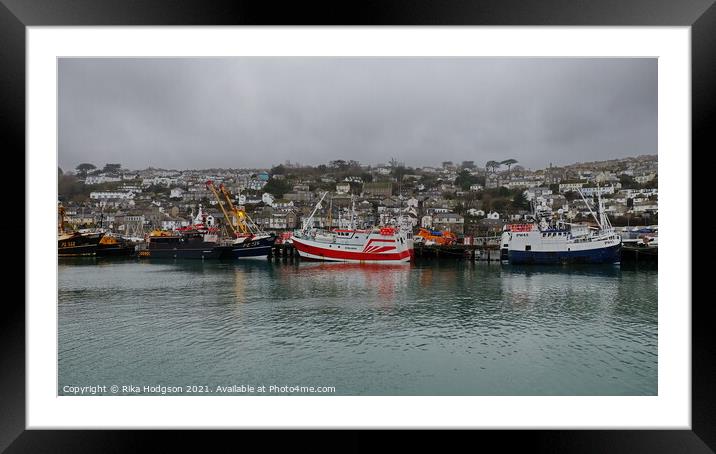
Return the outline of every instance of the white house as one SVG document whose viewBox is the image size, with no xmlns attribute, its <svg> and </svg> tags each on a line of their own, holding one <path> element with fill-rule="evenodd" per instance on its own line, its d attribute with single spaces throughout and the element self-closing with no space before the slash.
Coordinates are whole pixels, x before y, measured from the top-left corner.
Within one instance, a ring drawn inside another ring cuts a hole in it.
<svg viewBox="0 0 716 454">
<path fill-rule="evenodd" d="M 170 198 L 182 198 L 185 191 L 181 188 L 172 188 L 170 192 Z"/>
<path fill-rule="evenodd" d="M 111 182 L 117 182 L 121 181 L 121 177 L 113 177 L 102 175 L 95 176 L 87 176 L 85 180 L 85 185 L 94 185 L 106 183 Z"/>
<path fill-rule="evenodd" d="M 267 181 L 265 181 L 257 179 L 253 179 L 248 183 L 247 188 L 253 190 L 261 190 L 267 183 Z"/>
<path fill-rule="evenodd" d="M 550 189 L 536 187 L 538 188 L 531 188 L 524 191 L 523 193 L 525 197 L 528 201 L 532 201 L 536 199 L 540 202 L 540 197 L 543 201 L 546 198 L 544 197 L 552 194 L 552 191 Z"/>
<path fill-rule="evenodd" d="M 573 182 L 569 183 L 560 183 L 559 186 L 559 192 L 564 193 L 564 192 L 575 191 L 582 188 L 586 183 L 587 182 Z"/>
<path fill-rule="evenodd" d="M 486 218 L 489 219 L 497 220 L 501 218 L 500 217 L 499 213 L 492 211 L 491 212 L 487 214 Z"/>
<path fill-rule="evenodd" d="M 272 205 L 274 202 L 274 197 L 269 193 L 263 193 L 262 198 L 262 202 L 268 205 Z"/>
<path fill-rule="evenodd" d="M 635 176 L 634 179 L 636 182 L 641 184 L 646 183 L 653 180 L 656 176 L 656 174 L 652 173 L 648 173 L 650 174 L 646 174 Z"/>
<path fill-rule="evenodd" d="M 90 192 L 90 199 L 101 200 L 110 200 L 114 199 L 127 200 L 134 198 L 134 194 L 130 191 L 126 192 L 108 191 L 104 191 L 100 192 Z"/>
<path fill-rule="evenodd" d="M 432 226 L 432 216 L 428 215 L 424 216 L 423 216 L 421 220 L 421 227 L 426 228 L 431 228 Z"/>
<path fill-rule="evenodd" d="M 601 186 L 599 187 L 583 187 L 581 190 L 584 196 L 595 196 L 598 194 L 604 195 L 605 194 L 614 194 L 615 190 L 614 186 Z"/>
<path fill-rule="evenodd" d="M 464 217 L 458 214 L 451 212 L 446 213 L 442 213 L 434 215 L 432 222 L 434 227 L 441 230 L 447 230 L 458 234 L 462 234 L 464 230 Z"/>
<path fill-rule="evenodd" d="M 336 184 L 336 192 L 339 194 L 346 194 L 350 192 L 350 183 L 346 182 L 343 182 Z"/>
<path fill-rule="evenodd" d="M 467 210 L 467 214 L 471 215 L 472 216 L 479 216 L 483 217 L 485 216 L 485 212 L 483 210 L 472 208 L 471 208 Z"/>
</svg>

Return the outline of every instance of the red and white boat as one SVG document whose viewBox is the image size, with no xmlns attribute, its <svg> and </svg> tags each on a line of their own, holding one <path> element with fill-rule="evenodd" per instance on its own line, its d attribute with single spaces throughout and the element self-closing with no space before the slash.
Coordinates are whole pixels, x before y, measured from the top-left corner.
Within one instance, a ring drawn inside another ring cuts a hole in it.
<svg viewBox="0 0 716 454">
<path fill-rule="evenodd" d="M 410 233 L 402 229 L 388 226 L 362 230 L 353 228 L 347 229 L 322 230 L 311 228 L 313 216 L 320 206 L 323 196 L 301 231 L 295 233 L 291 238 L 291 242 L 302 258 L 313 260 L 360 263 L 408 263 L 413 257 L 413 241 Z"/>
<path fill-rule="evenodd" d="M 408 239 L 406 234 L 393 227 L 382 227 L 368 230 L 338 229 L 331 231 L 309 231 L 296 234 L 292 237 L 292 243 L 302 258 L 327 261 L 371 263 L 406 263 L 410 261 L 412 256 L 412 242 Z"/>
</svg>

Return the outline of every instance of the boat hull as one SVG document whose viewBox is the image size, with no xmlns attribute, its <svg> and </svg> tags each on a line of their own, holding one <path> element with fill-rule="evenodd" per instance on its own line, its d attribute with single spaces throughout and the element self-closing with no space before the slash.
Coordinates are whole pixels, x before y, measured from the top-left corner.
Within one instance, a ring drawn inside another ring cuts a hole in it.
<svg viewBox="0 0 716 454">
<path fill-rule="evenodd" d="M 124 257 L 133 255 L 135 252 L 135 247 L 130 245 L 116 245 L 104 246 L 100 244 L 96 251 L 96 256 L 101 257 Z"/>
<path fill-rule="evenodd" d="M 318 242 L 303 239 L 293 238 L 292 242 L 299 254 L 301 258 L 310 260 L 343 262 L 354 263 L 409 263 L 411 259 L 411 252 L 408 248 L 401 250 L 396 250 L 396 252 L 371 252 L 353 251 L 334 249 Z"/>
<path fill-rule="evenodd" d="M 613 246 L 581 250 L 565 251 L 526 251 L 508 250 L 506 255 L 510 264 L 606 264 L 620 263 L 621 257 L 621 243 Z"/>
<path fill-rule="evenodd" d="M 195 260 L 214 259 L 218 259 L 224 257 L 228 257 L 230 250 L 228 247 L 215 247 L 183 248 L 177 248 L 171 249 L 167 248 L 157 249 L 150 249 L 150 248 L 139 251 L 138 256 L 142 258 L 169 259 L 191 259 Z"/>
<path fill-rule="evenodd" d="M 58 240 L 58 256 L 61 257 L 95 256 L 99 243 L 103 237 L 103 233 L 93 233 L 91 234 L 77 234 L 64 238 Z"/>
<path fill-rule="evenodd" d="M 257 240 L 248 240 L 243 243 L 232 245 L 229 258 L 237 259 L 264 258 L 268 258 L 276 238 L 276 237 L 272 235 L 265 238 L 261 238 Z"/>
</svg>

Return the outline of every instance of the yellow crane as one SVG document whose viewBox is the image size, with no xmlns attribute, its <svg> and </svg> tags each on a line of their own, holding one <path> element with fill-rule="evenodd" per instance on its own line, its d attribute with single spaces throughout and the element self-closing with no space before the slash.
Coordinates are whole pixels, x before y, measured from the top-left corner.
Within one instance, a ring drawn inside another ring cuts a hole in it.
<svg viewBox="0 0 716 454">
<path fill-rule="evenodd" d="M 231 218 L 224 207 L 224 201 L 222 201 L 213 183 L 214 182 L 210 180 L 206 182 L 206 187 L 211 190 L 215 197 L 221 209 L 228 224 L 232 231 L 234 236 L 237 236 L 237 230 L 233 223 Z M 233 209 L 233 206 L 229 200 L 229 204 Z"/>
<path fill-rule="evenodd" d="M 236 220 L 237 225 L 237 229 L 241 231 L 241 233 L 246 234 L 252 233 L 248 227 L 246 220 L 248 216 L 245 211 L 234 206 L 230 192 L 227 190 L 223 184 L 219 184 L 219 190 L 221 191 L 225 198 L 231 211 L 233 212 Z"/>
<path fill-rule="evenodd" d="M 65 216 L 66 212 L 66 211 L 64 207 L 61 203 L 59 204 L 58 205 L 58 233 L 60 234 L 64 233 Z"/>
</svg>

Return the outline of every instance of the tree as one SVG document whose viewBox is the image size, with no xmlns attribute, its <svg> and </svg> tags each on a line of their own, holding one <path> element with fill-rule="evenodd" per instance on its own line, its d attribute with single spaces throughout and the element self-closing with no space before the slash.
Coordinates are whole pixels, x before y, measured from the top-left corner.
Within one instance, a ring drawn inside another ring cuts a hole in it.
<svg viewBox="0 0 716 454">
<path fill-rule="evenodd" d="M 121 168 L 121 164 L 111 164 L 109 163 L 104 166 L 103 171 L 103 172 L 107 173 L 118 172 Z"/>
<path fill-rule="evenodd" d="M 636 189 L 639 185 L 635 180 L 634 178 L 630 176 L 625 174 L 621 174 L 620 176 L 619 174 L 619 180 L 622 186 L 622 189 Z"/>
<path fill-rule="evenodd" d="M 277 175 L 275 174 L 281 175 L 285 175 L 286 171 L 286 169 L 284 165 L 280 164 L 271 168 L 269 173 L 272 175 Z"/>
<path fill-rule="evenodd" d="M 463 190 L 468 190 L 472 184 L 478 184 L 478 177 L 472 175 L 468 170 L 465 169 L 460 172 L 455 180 L 455 185 L 459 186 Z"/>
<path fill-rule="evenodd" d="M 508 168 L 508 177 L 510 174 L 512 164 L 513 165 L 517 163 L 518 161 L 514 159 L 511 158 L 500 162 L 500 165 L 506 165 Z"/>
<path fill-rule="evenodd" d="M 507 199 L 499 198 L 501 199 L 497 199 L 493 200 L 492 205 L 492 209 L 500 213 L 504 213 L 504 212 L 508 205 L 509 201 Z"/>
<path fill-rule="evenodd" d="M 271 178 L 263 188 L 263 192 L 267 192 L 277 198 L 281 198 L 287 192 L 291 189 L 289 183 L 285 180 Z"/>
<path fill-rule="evenodd" d="M 89 198 L 89 192 L 81 181 L 78 181 L 74 175 L 68 174 L 64 174 L 59 176 L 58 177 L 58 196 L 61 201 L 83 202 Z"/>
<path fill-rule="evenodd" d="M 96 169 L 96 166 L 90 163 L 80 163 L 76 168 L 76 169 L 80 175 L 86 175 L 88 171 L 90 171 Z"/>
<path fill-rule="evenodd" d="M 370 173 L 366 172 L 362 172 L 359 176 L 360 176 L 363 182 L 372 182 L 373 178 L 373 177 Z"/>
<path fill-rule="evenodd" d="M 517 210 L 525 210 L 529 209 L 529 202 L 522 191 L 513 198 L 512 203 L 512 207 Z"/>
<path fill-rule="evenodd" d="M 404 175 L 409 171 L 403 166 L 398 166 L 393 168 L 390 172 L 392 176 L 396 178 L 399 181 L 403 180 L 402 179 L 403 175 Z"/>
<path fill-rule="evenodd" d="M 492 161 L 488 161 L 485 165 L 486 169 L 492 169 L 492 173 L 495 173 L 497 168 L 501 165 L 499 162 L 491 160 Z"/>
</svg>

